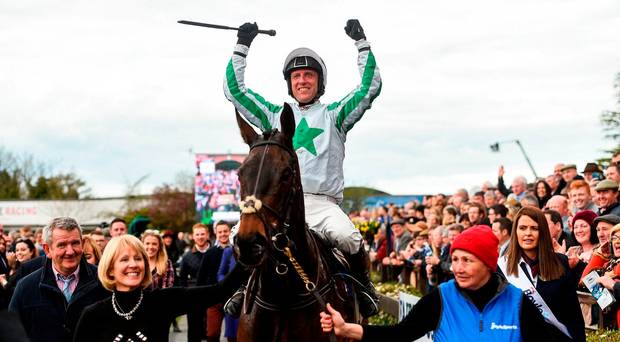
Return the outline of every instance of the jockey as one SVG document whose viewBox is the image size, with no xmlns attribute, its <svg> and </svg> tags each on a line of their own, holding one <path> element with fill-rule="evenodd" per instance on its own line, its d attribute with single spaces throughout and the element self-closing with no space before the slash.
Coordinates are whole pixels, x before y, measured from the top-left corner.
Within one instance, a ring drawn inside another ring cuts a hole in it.
<svg viewBox="0 0 620 342">
<path fill-rule="evenodd" d="M 319 99 L 324 93 L 327 80 L 327 69 L 319 55 L 307 48 L 296 48 L 286 57 L 283 68 L 283 75 L 288 87 L 288 92 L 297 102 L 291 104 L 295 118 L 296 128 L 292 143 L 298 157 L 304 194 L 306 220 L 309 228 L 317 232 L 346 255 L 349 261 L 353 275 L 362 284 L 361 313 L 366 317 L 373 315 L 378 311 L 377 298 L 368 273 L 369 262 L 367 253 L 364 249 L 362 236 L 339 206 L 343 199 L 344 181 L 343 168 L 346 134 L 371 106 L 374 99 L 379 95 L 382 83 L 374 55 L 358 20 L 347 20 L 345 33 L 353 39 L 358 50 L 358 65 L 362 83 L 339 101 L 328 104 L 321 103 Z M 258 32 L 257 24 L 245 23 L 239 27 L 237 44 L 226 70 L 224 85 L 225 96 L 248 121 L 263 131 L 279 128 L 282 107 L 271 103 L 247 87 L 244 82 L 247 55 L 252 41 Z"/>
</svg>

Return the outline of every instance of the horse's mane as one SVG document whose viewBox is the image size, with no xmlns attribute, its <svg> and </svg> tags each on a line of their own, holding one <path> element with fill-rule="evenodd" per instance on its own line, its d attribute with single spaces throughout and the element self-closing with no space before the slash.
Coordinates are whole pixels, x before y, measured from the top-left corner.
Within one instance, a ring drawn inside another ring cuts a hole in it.
<svg viewBox="0 0 620 342">
<path fill-rule="evenodd" d="M 270 138 L 279 132 L 278 129 L 273 128 L 275 129 L 270 129 L 265 131 L 262 133 L 263 137 L 262 138 L 266 140 Z"/>
</svg>

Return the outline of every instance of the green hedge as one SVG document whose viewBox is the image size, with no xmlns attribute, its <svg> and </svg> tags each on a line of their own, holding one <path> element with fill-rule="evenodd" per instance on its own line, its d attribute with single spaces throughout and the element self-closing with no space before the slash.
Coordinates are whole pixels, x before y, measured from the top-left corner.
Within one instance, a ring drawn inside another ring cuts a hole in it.
<svg viewBox="0 0 620 342">
<path fill-rule="evenodd" d="M 620 342 L 620 331 L 616 330 L 600 330 L 595 332 L 591 332 L 587 334 L 587 339 L 585 339 L 589 342 L 597 342 L 601 341 L 610 342 Z"/>
<path fill-rule="evenodd" d="M 405 292 L 416 296 L 421 297 L 421 293 L 415 288 L 409 285 L 401 284 L 396 282 L 392 282 L 386 283 L 377 282 L 375 285 L 377 291 L 387 296 L 394 298 L 398 300 L 399 292 Z M 374 325 L 392 325 L 398 323 L 398 317 L 394 317 L 394 316 L 382 311 L 381 311 L 376 315 L 369 318 L 369 324 Z"/>
</svg>

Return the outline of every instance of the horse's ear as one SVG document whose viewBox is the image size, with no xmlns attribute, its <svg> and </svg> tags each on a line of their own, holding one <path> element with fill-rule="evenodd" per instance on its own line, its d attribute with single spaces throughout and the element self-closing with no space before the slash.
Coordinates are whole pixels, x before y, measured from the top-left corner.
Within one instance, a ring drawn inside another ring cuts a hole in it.
<svg viewBox="0 0 620 342">
<path fill-rule="evenodd" d="M 238 112 L 239 111 L 235 111 L 236 113 L 236 117 L 238 125 L 239 126 L 242 137 L 245 143 L 251 146 L 257 139 L 258 135 L 254 129 L 244 120 Z"/>
<path fill-rule="evenodd" d="M 282 112 L 280 116 L 280 122 L 283 134 L 292 139 L 295 131 L 295 120 L 294 116 L 293 111 L 289 104 L 285 103 Z"/>
</svg>

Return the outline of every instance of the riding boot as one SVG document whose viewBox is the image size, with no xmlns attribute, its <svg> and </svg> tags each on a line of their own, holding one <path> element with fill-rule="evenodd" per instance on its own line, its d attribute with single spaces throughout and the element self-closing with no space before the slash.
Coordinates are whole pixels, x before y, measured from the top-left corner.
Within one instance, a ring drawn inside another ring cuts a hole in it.
<svg viewBox="0 0 620 342">
<path fill-rule="evenodd" d="M 352 276 L 359 282 L 356 287 L 358 290 L 358 298 L 360 302 L 360 313 L 366 318 L 377 314 L 379 310 L 378 304 L 379 300 L 374 287 L 370 279 L 370 275 L 369 271 L 370 267 L 370 260 L 368 254 L 362 245 L 357 253 L 348 256 Z"/>
<path fill-rule="evenodd" d="M 223 309 L 225 313 L 235 318 L 239 318 L 242 310 L 245 294 L 246 285 L 241 285 L 240 287 L 224 305 Z"/>
</svg>

